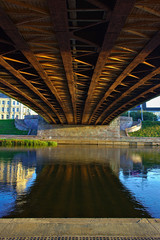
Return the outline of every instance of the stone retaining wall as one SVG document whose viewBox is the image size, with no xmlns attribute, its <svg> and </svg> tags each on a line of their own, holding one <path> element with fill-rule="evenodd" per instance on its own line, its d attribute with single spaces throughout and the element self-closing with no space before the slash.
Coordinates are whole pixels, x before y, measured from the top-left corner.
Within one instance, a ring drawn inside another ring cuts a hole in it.
<svg viewBox="0 0 160 240">
<path fill-rule="evenodd" d="M 35 135 L 37 134 L 38 122 L 38 115 L 26 115 L 24 119 L 15 119 L 15 127 L 20 130 L 29 131 L 29 133 L 30 135 L 32 131 L 34 133 L 31 135 Z"/>
<path fill-rule="evenodd" d="M 129 128 L 127 128 L 125 129 L 127 137 L 128 136 L 129 137 L 128 133 L 134 132 L 140 130 L 142 127 L 142 122 L 139 118 L 138 121 L 139 122 L 135 125 Z"/>
<path fill-rule="evenodd" d="M 160 147 L 160 137 L 123 137 L 119 138 L 109 138 L 105 140 L 97 139 L 99 140 L 91 139 L 83 139 L 79 138 L 75 139 L 68 138 L 64 139 L 56 138 L 52 138 L 51 140 L 55 141 L 60 145 L 101 145 L 105 145 L 110 147 L 117 146 L 121 146 L 125 147 L 132 146 L 136 147 L 140 146 L 147 146 L 151 147 L 152 146 Z M 42 138 L 37 136 L 29 135 L 0 135 L 0 139 L 29 139 L 50 140 L 47 136 Z"/>
<path fill-rule="evenodd" d="M 23 131 L 21 130 L 25 131 L 29 131 L 29 127 L 25 125 L 27 124 L 24 123 L 24 119 L 15 119 L 14 123 L 16 128 L 18 128 L 16 129 Z"/>
<path fill-rule="evenodd" d="M 130 128 L 133 124 L 133 118 L 131 117 L 121 116 L 120 119 L 120 130 L 125 130 L 126 128 Z"/>
<path fill-rule="evenodd" d="M 43 121 L 40 121 L 38 127 L 38 131 L 37 136 L 41 138 L 58 139 L 72 139 L 77 140 L 81 139 L 88 140 L 105 140 L 111 138 L 120 138 L 120 123 L 119 118 L 117 118 L 109 125 L 97 126 L 87 125 L 89 126 L 83 125 L 52 125 L 47 123 Z"/>
</svg>

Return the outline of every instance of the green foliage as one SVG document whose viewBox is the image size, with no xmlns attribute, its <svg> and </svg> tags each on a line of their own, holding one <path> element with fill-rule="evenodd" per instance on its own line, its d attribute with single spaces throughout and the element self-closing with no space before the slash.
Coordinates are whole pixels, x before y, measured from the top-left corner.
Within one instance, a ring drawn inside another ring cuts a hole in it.
<svg viewBox="0 0 160 240">
<path fill-rule="evenodd" d="M 139 130 L 135 132 L 131 133 L 129 133 L 130 136 L 137 137 L 160 137 L 160 122 L 156 121 L 158 122 L 148 121 L 143 121 L 142 124 L 142 129 Z"/>
<path fill-rule="evenodd" d="M 157 121 L 157 117 L 154 113 L 150 112 L 143 112 L 143 120 L 146 121 Z M 134 111 L 130 112 L 130 117 L 134 118 L 133 119 L 133 121 L 138 121 L 138 119 L 141 119 L 141 111 Z M 123 112 L 122 116 L 128 116 L 128 112 L 124 113 Z"/>
<path fill-rule="evenodd" d="M 57 142 L 51 141 L 34 140 L 20 139 L 0 139 L 0 146 L 26 146 L 30 147 L 33 146 L 31 147 L 38 146 L 50 146 L 54 147 L 57 146 Z"/>
<path fill-rule="evenodd" d="M 28 133 L 28 131 L 22 131 L 17 129 L 14 124 L 14 119 L 8 119 L 6 120 L 0 120 L 0 134 L 3 135 L 3 134 L 6 135 L 27 135 Z"/>
</svg>

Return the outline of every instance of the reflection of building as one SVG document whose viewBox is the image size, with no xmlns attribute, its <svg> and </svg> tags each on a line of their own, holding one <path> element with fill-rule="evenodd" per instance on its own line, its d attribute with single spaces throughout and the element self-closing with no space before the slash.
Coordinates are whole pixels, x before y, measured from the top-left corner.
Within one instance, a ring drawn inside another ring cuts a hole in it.
<svg viewBox="0 0 160 240">
<path fill-rule="evenodd" d="M 21 193 L 22 192 L 26 189 L 28 181 L 30 180 L 35 172 L 35 168 L 34 167 L 30 168 L 27 168 L 22 165 L 22 162 L 18 162 L 17 164 L 9 162 L 1 161 L 0 162 L 0 182 L 2 182 L 4 184 L 10 185 L 15 187 L 17 193 Z"/>
<path fill-rule="evenodd" d="M 121 156 L 120 165 L 120 167 L 123 172 L 123 176 L 127 177 L 127 178 L 131 176 L 135 176 L 145 178 L 147 178 L 147 169 L 143 163 L 143 160 L 141 154 L 139 152 L 135 152 L 135 149 L 133 152 L 128 150 L 125 150 Z"/>
<path fill-rule="evenodd" d="M 37 114 L 32 110 L 22 104 L 11 98 L 1 93 L 0 94 L 0 119 L 13 119 L 17 118 L 20 119 L 24 119 L 24 116 L 27 115 L 33 115 Z"/>
</svg>

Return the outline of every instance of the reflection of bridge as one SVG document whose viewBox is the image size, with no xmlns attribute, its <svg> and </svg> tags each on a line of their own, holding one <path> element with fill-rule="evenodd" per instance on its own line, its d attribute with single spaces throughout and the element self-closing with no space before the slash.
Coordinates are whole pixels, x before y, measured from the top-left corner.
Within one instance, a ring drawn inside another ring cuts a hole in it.
<svg viewBox="0 0 160 240">
<path fill-rule="evenodd" d="M 97 0 L 43 0 L 39 1 L 25 0 L 0 0 L 0 63 L 1 67 L 0 78 L 0 90 L 9 95 L 24 103 L 41 115 L 50 123 L 87 124 L 107 124 L 118 115 L 134 106 L 159 94 L 160 87 L 159 80 L 160 68 L 159 64 L 160 52 L 160 34 L 159 30 L 160 26 L 160 0 L 113 0 L 109 1 Z"/>
<path fill-rule="evenodd" d="M 123 186 L 119 180 L 119 176 L 120 160 L 122 152 L 127 155 L 127 149 L 117 149 L 100 147 L 63 146 L 59 147 L 61 148 L 37 149 L 35 155 L 37 163 L 36 171 L 37 175 L 36 180 L 28 192 L 18 199 L 14 211 L 7 215 L 7 217 L 45 217 L 49 218 L 58 217 L 86 217 L 149 217 L 150 215 L 146 211 L 142 205 L 133 198 L 127 189 Z M 128 161 L 126 160 L 126 166 Z"/>
</svg>

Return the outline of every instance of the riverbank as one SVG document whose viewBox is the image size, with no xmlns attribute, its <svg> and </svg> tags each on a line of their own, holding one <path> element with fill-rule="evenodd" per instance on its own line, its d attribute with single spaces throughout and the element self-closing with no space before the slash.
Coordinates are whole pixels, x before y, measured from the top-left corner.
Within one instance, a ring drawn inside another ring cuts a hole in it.
<svg viewBox="0 0 160 240">
<path fill-rule="evenodd" d="M 28 135 L 28 131 L 26 130 L 20 130 L 15 127 L 15 120 L 13 119 L 6 119 L 4 120 L 0 120 L 0 132 L 1 134 L 10 135 L 8 134 L 17 135 Z"/>
<path fill-rule="evenodd" d="M 160 122 L 156 121 L 155 122 L 151 121 L 143 121 L 142 124 L 142 128 L 137 131 L 133 132 L 129 132 L 129 134 L 128 132 L 129 136 L 134 137 L 160 137 Z"/>
<path fill-rule="evenodd" d="M 35 136 L 31 135 L 0 135 L 0 139 L 20 139 L 35 140 L 48 141 L 52 141 L 57 142 L 58 145 L 82 145 L 106 145 L 133 146 L 160 146 L 160 137 L 129 137 L 125 136 L 118 138 L 109 138 L 105 140 L 99 140 L 92 138 L 78 138 L 80 139 L 74 138 L 54 138 L 50 139 L 46 138 L 41 138 L 36 135 Z"/>
<path fill-rule="evenodd" d="M 12 240 L 14 238 L 15 240 L 27 238 L 29 240 L 32 238 L 37 239 L 38 237 L 42 237 L 42 239 L 51 240 L 57 240 L 57 236 L 59 240 L 61 240 L 64 236 L 66 240 L 71 239 L 81 240 L 83 236 L 83 240 L 95 240 L 93 239 L 101 240 L 103 236 L 103 240 L 121 240 L 125 239 L 132 240 L 133 238 L 138 240 L 143 239 L 149 240 L 160 239 L 160 219 L 148 219 L 144 218 L 140 219 L 136 218 L 76 218 L 28 218 L 26 219 L 22 218 L 18 219 L 14 218 L 15 219 L 0 219 L 0 239 L 4 240 L 8 239 Z"/>
<path fill-rule="evenodd" d="M 19 138 L 21 139 L 15 139 L 15 136 L 12 140 L 12 138 L 4 138 L 0 139 L 0 146 L 27 146 L 31 147 L 36 146 L 50 146 L 54 147 L 57 146 L 57 142 L 53 141 L 46 140 L 32 139 L 25 139 Z"/>
</svg>

